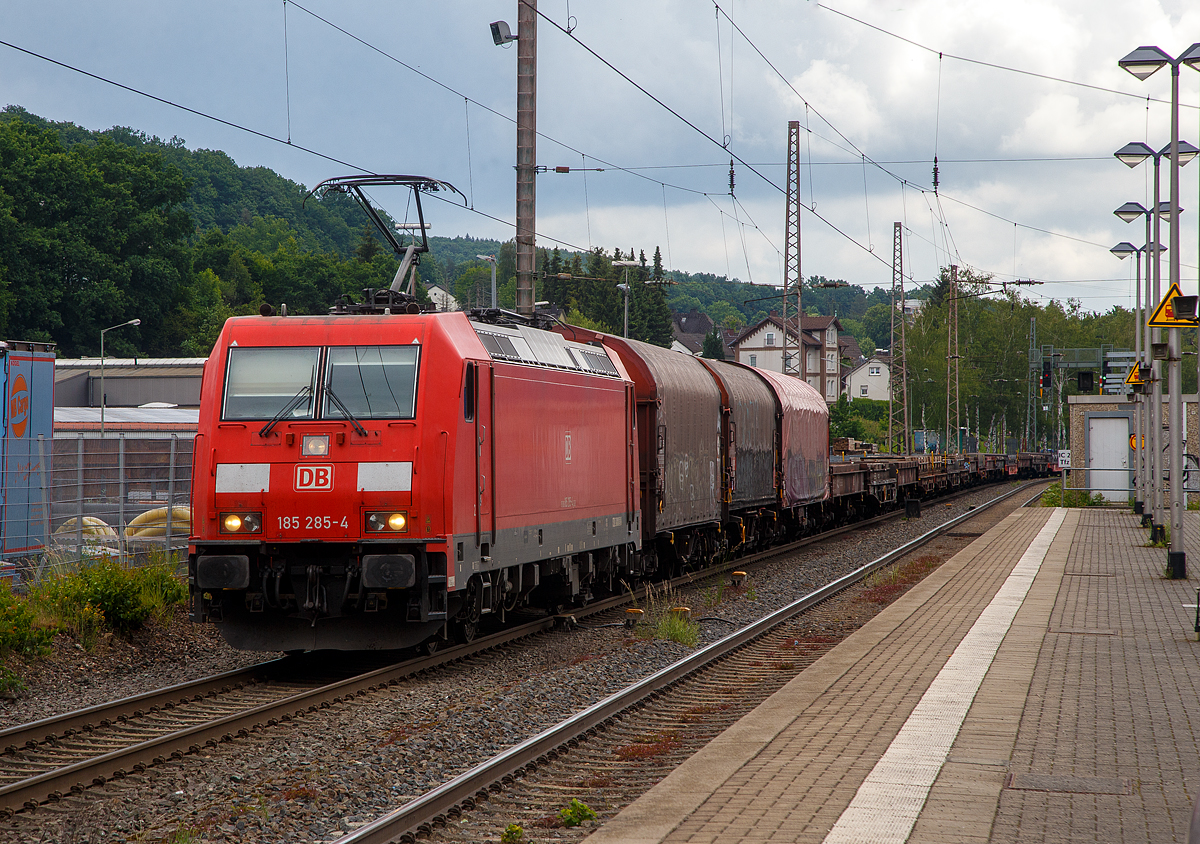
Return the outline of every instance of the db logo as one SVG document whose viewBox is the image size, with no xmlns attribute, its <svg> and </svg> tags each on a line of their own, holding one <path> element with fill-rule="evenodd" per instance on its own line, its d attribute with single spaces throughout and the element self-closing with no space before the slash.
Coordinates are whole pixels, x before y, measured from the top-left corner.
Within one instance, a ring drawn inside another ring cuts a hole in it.
<svg viewBox="0 0 1200 844">
<path fill-rule="evenodd" d="M 295 473 L 295 487 L 296 491 L 305 490 L 312 490 L 317 491 L 333 489 L 334 474 L 332 465 L 297 465 Z"/>
<path fill-rule="evenodd" d="M 10 396 L 9 417 L 12 435 L 19 438 L 24 436 L 28 421 L 30 396 L 26 381 L 22 375 L 18 374 L 14 380 Z"/>
</svg>

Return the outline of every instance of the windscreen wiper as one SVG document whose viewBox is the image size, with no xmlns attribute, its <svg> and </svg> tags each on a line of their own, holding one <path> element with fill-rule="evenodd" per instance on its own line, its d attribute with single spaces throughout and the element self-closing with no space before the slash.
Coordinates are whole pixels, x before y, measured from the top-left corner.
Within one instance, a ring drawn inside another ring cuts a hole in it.
<svg viewBox="0 0 1200 844">
<path fill-rule="evenodd" d="M 312 387 L 306 384 L 260 431 L 258 436 L 266 438 L 275 425 L 299 406 L 303 399 L 312 394 Z"/>
<path fill-rule="evenodd" d="M 365 437 L 369 434 L 366 430 L 335 393 L 331 387 L 327 385 L 325 389 L 326 394 L 330 397 L 338 408 L 351 423 L 357 433 L 361 436 Z"/>
</svg>

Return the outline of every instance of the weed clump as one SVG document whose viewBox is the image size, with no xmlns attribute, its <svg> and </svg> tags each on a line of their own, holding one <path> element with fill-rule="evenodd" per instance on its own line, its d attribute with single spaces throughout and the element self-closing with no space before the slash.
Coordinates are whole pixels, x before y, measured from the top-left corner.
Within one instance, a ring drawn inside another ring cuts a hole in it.
<svg viewBox="0 0 1200 844">
<path fill-rule="evenodd" d="M 1091 507 L 1104 506 L 1108 503 L 1102 493 L 1090 493 L 1086 490 L 1073 490 L 1068 488 L 1064 494 L 1061 481 L 1050 484 L 1043 493 L 1039 501 L 1039 506 L 1046 507 Z"/>
<path fill-rule="evenodd" d="M 524 830 L 519 824 L 513 823 L 507 826 L 500 836 L 500 840 L 501 844 L 526 844 L 526 840 Z"/>
<path fill-rule="evenodd" d="M 29 590 L 28 602 L 44 612 L 60 629 L 70 634 L 86 648 L 92 648 L 105 628 L 124 636 L 141 627 L 152 618 L 164 619 L 173 607 L 186 599 L 186 588 L 164 561 L 137 568 L 126 568 L 110 558 L 103 558 L 74 572 L 43 579 Z"/>
<path fill-rule="evenodd" d="M 0 655 L 11 653 L 34 657 L 45 655 L 48 651 L 55 632 L 55 628 L 40 617 L 37 609 L 22 597 L 14 595 L 9 584 L 5 582 L 0 585 Z"/>
<path fill-rule="evenodd" d="M 656 733 L 635 739 L 634 743 L 617 748 L 614 752 L 617 757 L 622 760 L 649 759 L 673 751 L 683 744 L 677 732 L 670 731 Z"/>
<path fill-rule="evenodd" d="M 676 642 L 690 648 L 695 647 L 699 640 L 700 627 L 687 614 L 674 611 L 679 602 L 675 592 L 668 585 L 657 589 L 651 585 L 647 593 L 647 604 L 644 614 L 645 620 L 636 626 L 636 635 L 645 639 L 662 639 Z"/>
<path fill-rule="evenodd" d="M 559 819 L 564 827 L 569 828 L 579 826 L 585 821 L 597 819 L 596 812 L 576 798 L 572 798 L 568 806 L 559 811 Z"/>
<path fill-rule="evenodd" d="M 8 584 L 0 585 L 0 656 L 13 653 L 33 658 L 46 655 L 54 636 L 59 632 L 68 635 L 89 651 L 111 633 L 127 635 L 153 619 L 166 620 L 175 606 L 186 599 L 187 589 L 165 558 L 137 568 L 126 568 L 118 562 L 106 557 L 74 570 L 52 574 L 29 586 L 26 595 L 15 595 Z"/>
</svg>

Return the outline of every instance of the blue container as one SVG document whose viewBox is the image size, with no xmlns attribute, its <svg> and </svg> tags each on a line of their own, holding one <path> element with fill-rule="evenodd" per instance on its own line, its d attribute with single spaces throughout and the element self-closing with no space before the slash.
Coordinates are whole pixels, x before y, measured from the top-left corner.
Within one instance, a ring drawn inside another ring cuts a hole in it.
<svg viewBox="0 0 1200 844">
<path fill-rule="evenodd" d="M 47 539 L 51 485 L 51 465 L 53 441 L 53 399 L 55 355 L 51 344 L 10 341 L 0 343 L 0 387 L 3 397 L 3 433 L 0 437 L 0 464 L 4 467 L 0 482 L 0 504 L 2 508 L 0 557 L 4 559 L 34 555 L 44 550 Z"/>
</svg>

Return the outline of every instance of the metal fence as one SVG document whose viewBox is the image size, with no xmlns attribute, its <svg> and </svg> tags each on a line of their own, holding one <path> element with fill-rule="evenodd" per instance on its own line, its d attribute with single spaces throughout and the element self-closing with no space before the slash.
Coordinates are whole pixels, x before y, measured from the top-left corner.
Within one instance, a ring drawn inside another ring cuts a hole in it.
<svg viewBox="0 0 1200 844">
<path fill-rule="evenodd" d="M 36 579 L 49 572 L 105 556 L 136 566 L 153 559 L 170 559 L 173 554 L 185 549 L 191 526 L 190 498 L 193 440 L 192 434 L 121 433 L 100 438 L 96 433 L 56 433 L 51 443 L 40 443 L 43 458 L 26 466 L 25 477 L 7 477 L 6 490 L 17 486 L 29 489 L 25 520 L 5 518 L 6 547 L 29 547 L 32 553 L 9 560 L 9 567 L 16 580 Z M 45 537 L 44 551 L 35 550 Z"/>
</svg>

